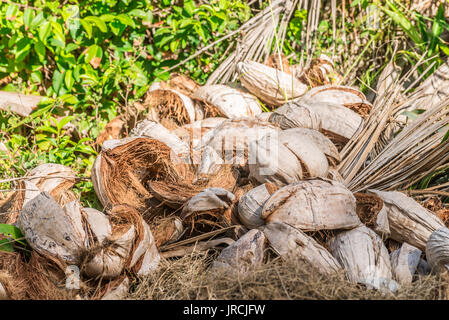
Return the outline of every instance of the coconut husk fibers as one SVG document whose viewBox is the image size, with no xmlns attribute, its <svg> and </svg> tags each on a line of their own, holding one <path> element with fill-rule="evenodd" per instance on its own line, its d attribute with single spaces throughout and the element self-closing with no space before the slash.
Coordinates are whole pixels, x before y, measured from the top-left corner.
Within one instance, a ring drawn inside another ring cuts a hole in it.
<svg viewBox="0 0 449 320">
<path fill-rule="evenodd" d="M 176 93 L 170 90 L 157 89 L 149 92 L 148 93 L 145 100 L 144 105 L 150 108 L 155 109 L 157 115 L 160 120 L 165 119 L 169 119 L 179 126 L 192 122 L 182 100 Z"/>
</svg>

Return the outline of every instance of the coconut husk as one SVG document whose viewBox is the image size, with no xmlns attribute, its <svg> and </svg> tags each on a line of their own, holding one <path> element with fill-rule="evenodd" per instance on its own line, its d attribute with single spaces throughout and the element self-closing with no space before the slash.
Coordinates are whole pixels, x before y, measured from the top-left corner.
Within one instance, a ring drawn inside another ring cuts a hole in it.
<svg viewBox="0 0 449 320">
<path fill-rule="evenodd" d="M 185 125 L 178 130 L 172 131 L 179 137 L 189 145 L 191 146 L 191 149 L 198 148 L 202 138 L 206 133 L 214 129 L 224 122 L 227 118 L 219 117 L 215 117 L 211 118 L 207 118 L 193 122 L 193 123 Z"/>
<path fill-rule="evenodd" d="M 269 134 L 254 142 L 250 146 L 249 169 L 250 177 L 261 183 L 270 182 L 282 186 L 299 181 L 306 178 L 314 178 L 318 177 L 327 178 L 329 174 L 329 162 L 334 165 L 339 157 L 336 148 L 331 141 L 318 132 L 301 128 L 297 129 L 295 128 Z"/>
<path fill-rule="evenodd" d="M 100 133 L 98 136 L 95 143 L 101 146 L 104 142 L 104 141 L 112 139 L 119 139 L 122 131 L 124 127 L 125 123 L 121 118 L 120 116 L 119 116 L 110 121 Z"/>
<path fill-rule="evenodd" d="M 278 254 L 283 258 L 286 259 L 290 256 L 294 256 L 308 263 L 321 273 L 326 274 L 334 274 L 340 271 L 341 267 L 338 261 L 323 247 L 310 237 L 300 230 L 293 227 L 286 223 L 280 222 L 270 222 L 262 229 L 267 239 L 269 244 L 274 250 Z"/>
<path fill-rule="evenodd" d="M 278 132 L 279 129 L 268 123 L 254 119 L 246 118 L 240 119 L 231 119 L 223 122 L 214 129 L 207 132 L 202 138 L 200 143 L 194 152 L 202 154 L 202 150 L 208 147 L 212 148 L 221 159 L 223 164 L 233 165 L 237 167 L 244 168 L 247 164 L 249 154 L 248 151 L 248 146 L 254 141 L 262 137 L 268 133 Z M 208 162 L 208 158 L 203 158 L 200 162 L 204 161 Z"/>
<path fill-rule="evenodd" d="M 327 103 L 311 100 L 299 99 L 286 104 L 275 110 L 270 117 L 269 121 L 284 130 L 291 128 L 308 128 L 317 130 L 329 137 L 332 142 L 339 145 L 346 143 L 356 133 L 358 129 L 363 123 L 363 119 L 355 112 L 347 108 L 337 104 Z"/>
<path fill-rule="evenodd" d="M 374 194 L 360 193 L 354 193 L 356 200 L 356 211 L 362 223 L 373 230 L 385 239 L 389 237 L 390 233 L 390 229 L 388 219 L 388 214 L 383 202 L 381 198 Z"/>
<path fill-rule="evenodd" d="M 245 62 L 239 62 L 237 65 L 238 72 L 240 73 L 240 81 L 248 91 L 257 97 L 263 102 L 271 106 L 279 106 L 291 100 L 302 96 L 307 90 L 307 86 L 296 79 L 294 76 L 281 71 L 253 61 L 247 61 Z"/>
<path fill-rule="evenodd" d="M 255 117 L 257 118 L 256 119 L 261 121 L 268 122 L 270 117 L 272 113 L 273 112 L 263 112 Z"/>
<path fill-rule="evenodd" d="M 375 232 L 363 225 L 359 225 L 358 227 L 347 231 L 342 231 L 329 240 L 329 247 L 332 254 L 339 262 L 345 271 L 348 280 L 352 282 L 362 283 L 374 288 L 379 289 L 389 285 L 392 280 L 392 275 L 389 255 L 387 249 L 380 238 Z"/>
<path fill-rule="evenodd" d="M 195 92 L 193 96 L 195 99 L 203 101 L 217 109 L 217 113 L 229 118 L 254 117 L 262 112 L 260 104 L 255 97 L 250 94 L 240 90 L 224 85 L 216 84 L 218 85 L 208 85 L 198 88 Z"/>
<path fill-rule="evenodd" d="M 365 95 L 357 89 L 350 87 L 346 86 L 332 85 L 328 85 L 324 86 L 319 86 L 312 89 L 305 94 L 301 99 L 308 100 L 315 102 L 325 102 L 340 105 L 350 109 L 359 114 L 362 118 L 366 118 L 370 113 L 372 109 L 372 104 L 367 100 Z"/>
<path fill-rule="evenodd" d="M 86 234 L 83 228 L 81 218 L 81 213 L 74 208 L 75 204 L 69 204 L 63 209 L 51 196 L 48 192 L 43 192 L 25 204 L 19 215 L 17 223 L 19 228 L 21 229 L 28 243 L 34 250 L 43 255 L 58 258 L 70 264 L 77 264 L 80 262 L 81 254 L 86 248 Z"/>
<path fill-rule="evenodd" d="M 431 197 L 422 203 L 423 207 L 435 213 L 441 220 L 445 225 L 446 227 L 449 226 L 449 207 L 445 206 L 442 202 L 440 198 L 436 197 Z"/>
<path fill-rule="evenodd" d="M 16 92 L 0 91 L 0 110 L 10 111 L 16 113 L 21 116 L 26 117 L 30 115 L 37 107 L 39 103 L 43 97 L 42 96 L 28 95 L 24 95 Z"/>
<path fill-rule="evenodd" d="M 130 284 L 129 278 L 128 277 L 124 277 L 124 279 L 118 279 L 118 281 L 114 281 L 108 284 L 106 288 L 106 292 L 102 295 L 101 300 L 123 300 L 127 295 L 129 290 Z"/>
<path fill-rule="evenodd" d="M 144 106 L 150 109 L 154 110 L 155 115 L 151 117 L 156 121 L 161 121 L 164 119 L 169 119 L 174 122 L 176 126 L 181 126 L 187 123 L 195 122 L 195 108 L 193 100 L 187 96 L 173 89 L 161 89 L 159 82 L 151 86 L 147 94 L 144 102 Z"/>
<path fill-rule="evenodd" d="M 238 208 L 238 212 L 240 221 L 247 227 L 251 229 L 257 228 L 261 226 L 266 222 L 261 218 L 262 210 L 263 206 L 265 203 L 274 192 L 278 190 L 278 187 L 270 183 L 266 183 L 252 189 L 242 196 L 239 201 Z"/>
<path fill-rule="evenodd" d="M 261 217 L 268 223 L 273 222 L 283 222 L 303 231 L 311 231 L 341 229 L 351 229 L 358 226 L 361 222 L 356 213 L 356 200 L 352 193 L 340 183 L 328 180 L 305 180 L 281 188 L 272 195 L 263 206 Z"/>
<path fill-rule="evenodd" d="M 400 192 L 388 192 L 369 189 L 369 192 L 377 195 L 382 199 L 387 212 L 391 234 L 390 235 L 391 238 L 399 242 L 405 242 L 423 251 L 425 250 L 427 241 L 432 233 L 434 231 L 444 226 L 443 222 L 433 213 L 423 207 L 413 199 Z"/>
<path fill-rule="evenodd" d="M 274 54 L 270 55 L 267 60 L 266 65 L 272 68 L 280 70 L 288 74 L 292 74 L 289 63 L 287 58 L 283 53 L 279 55 L 280 54 Z"/>
<path fill-rule="evenodd" d="M 20 211 L 26 203 L 42 192 L 48 192 L 56 201 L 59 205 L 63 206 L 72 201 L 77 199 L 77 197 L 71 189 L 74 185 L 76 180 L 76 174 L 68 167 L 58 164 L 47 163 L 36 167 L 27 173 L 26 178 L 18 183 L 18 190 L 12 194 L 6 203 L 2 205 L 2 210 L 10 212 L 5 223 L 12 224 L 16 222 Z"/>
<path fill-rule="evenodd" d="M 214 229 L 227 227 L 232 225 L 232 220 L 231 216 L 232 212 L 232 205 L 235 201 L 235 197 L 233 193 L 221 188 L 207 188 L 202 191 L 191 198 L 184 206 L 180 218 L 189 230 L 188 232 L 190 236 L 196 231 L 202 233 L 214 230 Z"/>
<path fill-rule="evenodd" d="M 422 251 L 413 246 L 406 243 L 403 243 L 400 249 L 396 250 L 390 254 L 392 273 L 395 280 L 402 285 L 411 284 L 418 265 L 419 264 Z"/>
<path fill-rule="evenodd" d="M 122 204 L 127 204 L 142 212 L 146 211 L 148 200 L 152 197 L 150 193 L 147 189 L 147 181 L 163 181 L 168 184 L 181 180 L 189 180 L 189 175 L 193 176 L 189 170 L 188 166 L 182 162 L 172 150 L 164 143 L 155 139 L 143 138 L 131 138 L 120 140 L 109 140 L 103 145 L 103 149 L 95 161 L 92 170 L 92 179 L 95 191 L 99 199 L 105 208 L 111 208 L 115 205 Z"/>
<path fill-rule="evenodd" d="M 431 236 L 428 239 L 425 250 L 427 261 L 433 273 L 439 273 L 449 271 L 449 229 L 445 227 L 442 227 L 432 232 Z"/>
<path fill-rule="evenodd" d="M 167 251 L 161 252 L 161 256 L 165 258 L 180 257 L 194 253 L 211 249 L 217 248 L 222 245 L 226 245 L 228 246 L 232 245 L 235 241 L 233 239 L 225 237 L 226 238 L 221 238 L 205 241 L 197 242 L 193 245 L 189 246 L 178 246 L 174 249 Z"/>
<path fill-rule="evenodd" d="M 174 73 L 170 75 L 170 80 L 167 82 L 161 82 L 161 85 L 162 89 L 166 89 L 170 88 L 182 93 L 183 94 L 189 97 L 192 97 L 193 93 L 199 88 L 199 84 L 198 84 L 193 80 L 187 76 Z"/>
<path fill-rule="evenodd" d="M 262 264 L 264 257 L 265 237 L 262 231 L 254 229 L 248 232 L 231 245 L 221 251 L 219 255 L 212 264 L 211 270 L 224 270 L 233 273 L 246 273 L 253 268 Z"/>
<path fill-rule="evenodd" d="M 168 217 L 158 217 L 154 218 L 150 227 L 154 236 L 155 240 L 156 247 L 159 248 L 164 245 L 172 243 L 180 239 L 184 232 L 184 228 L 181 219 L 175 216 Z"/>
<path fill-rule="evenodd" d="M 312 88 L 332 83 L 332 78 L 336 75 L 332 74 L 335 73 L 332 60 L 328 56 L 322 55 L 317 59 L 313 59 L 310 63 L 309 67 L 301 74 L 297 73 L 298 80 Z"/>
</svg>

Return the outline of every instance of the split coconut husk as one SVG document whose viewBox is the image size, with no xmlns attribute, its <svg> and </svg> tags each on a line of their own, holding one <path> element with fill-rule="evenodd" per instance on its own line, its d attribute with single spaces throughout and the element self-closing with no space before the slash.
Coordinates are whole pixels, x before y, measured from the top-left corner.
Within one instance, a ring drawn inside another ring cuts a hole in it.
<svg viewBox="0 0 449 320">
<path fill-rule="evenodd" d="M 438 273 L 445 272 L 449 271 L 449 229 L 445 227 L 441 227 L 433 232 L 432 233 L 427 242 L 425 250 L 427 261 L 431 269 L 434 273 Z"/>
<path fill-rule="evenodd" d="M 26 174 L 26 178 L 18 183 L 18 191 L 14 192 L 1 208 L 3 213 L 4 212 L 8 211 L 9 213 L 6 223 L 11 224 L 16 222 L 20 211 L 26 203 L 27 203 L 41 192 L 47 192 L 55 199 L 58 204 L 62 206 L 78 198 L 71 189 L 74 185 L 77 177 L 73 171 L 68 167 L 58 164 L 47 163 L 36 167 Z"/>
<path fill-rule="evenodd" d="M 218 257 L 213 261 L 211 268 L 212 271 L 218 270 L 219 271 L 224 270 L 233 273 L 246 273 L 253 268 L 262 264 L 264 257 L 265 237 L 262 231 L 254 229 L 248 232 L 228 247 L 222 250 Z"/>
<path fill-rule="evenodd" d="M 331 164 L 337 163 L 339 156 L 338 152 L 332 142 L 320 133 L 302 128 L 297 129 L 295 128 L 266 135 L 250 144 L 249 151 L 249 167 L 250 177 L 261 183 L 270 182 L 280 186 L 290 184 L 308 178 L 314 178 L 318 177 L 327 178 L 329 173 L 329 159 Z"/>
<path fill-rule="evenodd" d="M 334 69 L 334 65 L 332 60 L 326 55 L 322 54 L 320 57 L 311 61 L 309 66 L 302 74 L 300 69 L 297 69 L 296 75 L 301 82 L 313 88 L 319 86 L 329 84 L 336 80 L 337 75 Z"/>
<path fill-rule="evenodd" d="M 329 247 L 332 254 L 339 262 L 345 271 L 348 280 L 352 282 L 359 283 L 378 289 L 389 286 L 392 278 L 390 259 L 387 249 L 380 238 L 375 232 L 363 225 L 359 225 L 358 227 L 347 231 L 342 231 L 329 240 Z"/>
<path fill-rule="evenodd" d="M 340 105 L 332 103 L 301 99 L 290 102 L 275 110 L 270 117 L 269 121 L 284 130 L 291 128 L 308 128 L 320 131 L 330 138 L 337 146 L 344 145 L 348 140 L 352 138 L 359 128 L 363 123 L 362 117 L 353 111 Z"/>
<path fill-rule="evenodd" d="M 356 200 L 356 211 L 362 223 L 373 230 L 377 233 L 384 239 L 389 238 L 390 234 L 390 229 L 388 219 L 388 214 L 383 201 L 380 197 L 374 194 L 362 193 L 354 193 Z"/>
<path fill-rule="evenodd" d="M 319 86 L 312 89 L 307 92 L 301 99 L 308 100 L 315 102 L 324 102 L 341 105 L 352 110 L 360 115 L 361 117 L 366 118 L 370 113 L 372 109 L 372 104 L 367 100 L 365 95 L 357 89 L 350 87 L 346 86 L 334 85 L 328 85 L 324 86 Z"/>
<path fill-rule="evenodd" d="M 175 216 L 169 217 L 155 217 L 151 222 L 150 227 L 154 236 L 156 247 L 159 248 L 162 246 L 167 245 L 176 241 L 179 240 L 184 233 L 184 227 L 181 219 Z"/>
<path fill-rule="evenodd" d="M 171 122 L 176 126 L 181 126 L 185 124 L 194 122 L 196 119 L 195 105 L 192 99 L 178 91 L 173 89 L 162 89 L 161 84 L 159 83 L 153 83 L 147 94 L 144 102 L 144 106 L 150 109 L 151 120 L 162 123 L 165 121 Z"/>
<path fill-rule="evenodd" d="M 217 113 L 222 115 L 227 118 L 231 118 L 254 117 L 262 112 L 260 104 L 255 97 L 248 93 L 225 85 L 218 84 L 216 85 L 209 85 L 203 86 L 197 89 L 193 96 L 196 99 L 204 102 L 217 109 Z"/>
<path fill-rule="evenodd" d="M 342 229 L 351 229 L 356 227 L 361 224 L 360 220 L 356 213 L 356 199 L 350 191 L 340 183 L 329 180 L 304 180 L 281 188 L 272 195 L 266 202 L 263 207 L 261 216 L 267 224 L 273 222 L 283 222 L 303 231 L 312 231 Z"/>
<path fill-rule="evenodd" d="M 406 243 L 403 243 L 400 249 L 396 250 L 390 254 L 392 273 L 394 278 L 399 284 L 404 285 L 411 284 L 418 265 L 419 264 L 422 251 L 417 248 Z"/>
<path fill-rule="evenodd" d="M 156 139 L 144 138 L 126 138 L 128 139 L 106 141 L 101 152 L 95 161 L 92 170 L 92 179 L 95 191 L 99 199 L 105 208 L 111 208 L 115 205 L 124 204 L 130 205 L 142 212 L 147 209 L 147 201 L 152 197 L 147 185 L 148 181 L 160 181 L 168 186 L 174 184 L 178 181 L 186 180 L 189 181 L 193 176 L 188 167 L 172 150 L 168 145 Z"/>
<path fill-rule="evenodd" d="M 289 63 L 287 57 L 282 53 L 283 54 L 278 54 L 274 53 L 276 54 L 272 54 L 268 57 L 266 65 L 272 68 L 280 70 L 288 74 L 292 74 Z"/>
<path fill-rule="evenodd" d="M 170 80 L 168 81 L 163 81 L 159 82 L 160 88 L 165 90 L 166 89 L 172 89 L 177 91 L 189 97 L 192 97 L 193 93 L 200 87 L 200 85 L 190 78 L 184 75 L 181 75 L 176 73 L 172 73 L 170 76 Z"/>
<path fill-rule="evenodd" d="M 334 274 L 342 270 L 338 261 L 323 247 L 310 237 L 300 230 L 293 227 L 286 223 L 280 222 L 270 222 L 262 229 L 270 245 L 277 254 L 286 259 L 292 255 L 308 263 L 322 274 Z"/>
<path fill-rule="evenodd" d="M 194 153 L 202 156 L 199 162 L 202 167 L 201 162 L 211 163 L 211 157 L 215 162 L 219 161 L 222 164 L 226 164 L 244 168 L 247 164 L 250 154 L 248 148 L 251 143 L 259 139 L 268 133 L 278 132 L 280 130 L 269 123 L 260 121 L 255 119 L 245 118 L 239 119 L 230 119 L 223 122 L 214 129 L 207 132 L 202 138 Z M 202 152 L 208 148 L 212 148 L 215 152 Z"/>
<path fill-rule="evenodd" d="M 278 187 L 273 184 L 269 183 L 265 183 L 252 189 L 246 193 L 241 197 L 239 201 L 238 208 L 239 219 L 247 228 L 252 229 L 257 228 L 265 224 L 264 220 L 261 218 L 263 206 L 273 193 L 278 190 Z"/>
<path fill-rule="evenodd" d="M 186 143 L 193 149 L 198 148 L 203 136 L 208 132 L 214 129 L 223 123 L 227 119 L 222 117 L 215 117 L 211 118 L 207 118 L 193 122 L 194 123 L 184 125 L 184 126 L 171 132 L 175 134 L 182 140 Z"/>
<path fill-rule="evenodd" d="M 115 282 L 114 284 L 109 284 L 106 289 L 106 293 L 103 294 L 101 300 L 123 300 L 128 294 L 129 289 L 130 285 L 130 282 L 128 277 L 123 278 L 125 279 L 119 279 L 118 284 L 118 286 Z"/>
<path fill-rule="evenodd" d="M 190 230 L 190 235 L 195 231 L 206 232 L 210 229 L 228 227 L 232 225 L 232 208 L 231 206 L 235 200 L 234 194 L 222 188 L 208 188 L 193 196 L 184 206 L 180 217 L 183 222 Z"/>
<path fill-rule="evenodd" d="M 279 106 L 291 100 L 301 96 L 308 90 L 307 85 L 303 84 L 292 75 L 259 63 L 252 61 L 246 61 L 237 63 L 237 68 L 240 75 L 240 81 L 248 91 L 270 106 Z"/>
<path fill-rule="evenodd" d="M 370 189 L 369 192 L 377 195 L 382 199 L 388 216 L 390 231 L 390 237 L 399 242 L 405 242 L 423 251 L 425 250 L 427 242 L 432 232 L 444 226 L 443 222 L 433 213 L 423 207 L 413 199 L 400 192 L 394 191 L 390 192 L 374 190 Z"/>
</svg>

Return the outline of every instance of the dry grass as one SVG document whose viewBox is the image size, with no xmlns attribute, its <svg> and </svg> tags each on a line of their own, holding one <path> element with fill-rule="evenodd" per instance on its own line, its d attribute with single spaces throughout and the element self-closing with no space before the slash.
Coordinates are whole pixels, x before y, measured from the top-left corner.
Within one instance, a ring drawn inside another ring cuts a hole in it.
<svg viewBox="0 0 449 320">
<path fill-rule="evenodd" d="M 186 256 L 180 259 L 162 261 L 160 269 L 150 277 L 141 280 L 140 284 L 134 287 L 134 292 L 129 295 L 129 299 L 145 300 L 188 299 L 200 300 L 205 299 L 237 299 L 250 300 L 259 299 L 263 300 L 290 299 L 324 300 L 335 299 L 388 299 L 392 300 L 413 299 L 424 299 L 431 300 L 445 298 L 447 288 L 441 284 L 448 282 L 439 280 L 436 276 L 422 277 L 409 286 L 400 288 L 395 294 L 383 294 L 375 290 L 367 290 L 365 287 L 347 282 L 341 274 L 332 277 L 322 276 L 304 263 L 293 258 L 283 261 L 278 258 L 272 259 L 266 264 L 249 272 L 246 276 L 226 273 L 208 272 L 206 267 L 212 260 L 215 254 L 208 252 Z"/>
</svg>

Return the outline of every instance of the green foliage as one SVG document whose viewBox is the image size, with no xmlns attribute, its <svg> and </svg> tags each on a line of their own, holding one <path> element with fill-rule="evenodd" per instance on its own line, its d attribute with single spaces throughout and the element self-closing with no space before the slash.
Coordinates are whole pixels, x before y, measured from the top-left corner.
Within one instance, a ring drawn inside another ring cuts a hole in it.
<svg viewBox="0 0 449 320">
<path fill-rule="evenodd" d="M 25 249 L 27 246 L 27 244 L 22 233 L 20 229 L 12 225 L 4 224 L 0 224 L 0 251 L 13 252 L 15 251 L 15 248 L 20 249 Z"/>
</svg>

